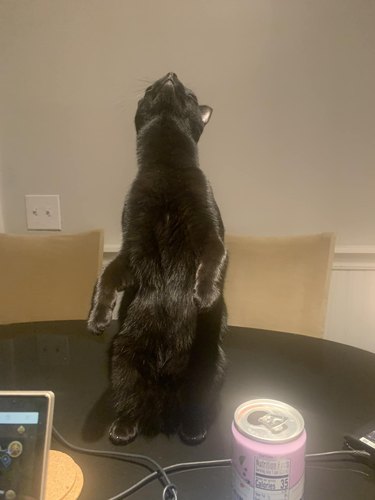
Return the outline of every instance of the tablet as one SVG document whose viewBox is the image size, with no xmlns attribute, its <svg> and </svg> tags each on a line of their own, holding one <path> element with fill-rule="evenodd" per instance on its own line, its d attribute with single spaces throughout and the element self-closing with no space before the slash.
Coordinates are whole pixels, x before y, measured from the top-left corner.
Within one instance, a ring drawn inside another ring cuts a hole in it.
<svg viewBox="0 0 375 500">
<path fill-rule="evenodd" d="M 0 391 L 0 499 L 35 500 L 43 499 L 45 494 L 48 455 L 51 437 L 54 402 L 54 394 L 49 391 Z"/>
</svg>

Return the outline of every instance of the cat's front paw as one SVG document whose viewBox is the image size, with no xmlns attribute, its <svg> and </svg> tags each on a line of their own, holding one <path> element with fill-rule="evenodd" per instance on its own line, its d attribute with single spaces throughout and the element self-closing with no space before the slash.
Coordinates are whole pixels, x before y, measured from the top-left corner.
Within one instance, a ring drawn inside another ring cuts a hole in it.
<svg viewBox="0 0 375 500">
<path fill-rule="evenodd" d="M 194 289 L 193 300 L 198 309 L 207 309 L 211 307 L 218 298 L 220 293 L 218 289 L 210 283 L 202 281 L 197 284 Z"/>
<path fill-rule="evenodd" d="M 195 304 L 198 309 L 209 309 L 220 296 L 220 292 L 217 281 L 217 272 L 213 273 L 211 269 L 201 263 L 198 267 L 196 274 L 196 277 L 193 295 L 193 300 Z"/>
<path fill-rule="evenodd" d="M 138 428 L 137 424 L 130 425 L 124 420 L 120 417 L 115 420 L 112 424 L 109 433 L 109 437 L 112 442 L 117 445 L 124 445 L 128 444 L 134 440 L 137 436 L 138 432 Z"/>
<path fill-rule="evenodd" d="M 87 326 L 90 331 L 96 335 L 100 335 L 104 333 L 105 328 L 109 325 L 112 319 L 112 310 L 110 307 L 103 305 L 96 305 L 91 311 L 88 319 Z"/>
</svg>

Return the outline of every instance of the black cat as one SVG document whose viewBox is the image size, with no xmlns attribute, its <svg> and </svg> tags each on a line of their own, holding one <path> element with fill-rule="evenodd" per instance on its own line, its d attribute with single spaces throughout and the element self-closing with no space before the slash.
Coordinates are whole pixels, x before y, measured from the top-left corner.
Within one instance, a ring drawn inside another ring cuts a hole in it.
<svg viewBox="0 0 375 500">
<path fill-rule="evenodd" d="M 212 113 L 211 107 L 199 105 L 196 96 L 180 82 L 174 73 L 169 73 L 149 87 L 139 103 L 135 118 L 139 170 L 126 199 L 122 215 L 123 243 L 118 255 L 105 269 L 95 286 L 88 326 L 95 333 L 101 333 L 111 320 L 113 309 L 118 291 L 124 291 L 119 313 L 119 331 L 113 341 L 111 349 L 111 381 L 117 417 L 110 428 L 110 438 L 114 443 L 125 444 L 134 439 L 138 433 L 150 435 L 160 432 L 171 433 L 177 431 L 184 442 L 194 444 L 203 441 L 214 414 L 224 370 L 224 357 L 221 345 L 226 326 L 226 310 L 223 298 L 223 287 L 227 261 L 222 220 L 209 184 L 199 167 L 197 142 Z"/>
</svg>

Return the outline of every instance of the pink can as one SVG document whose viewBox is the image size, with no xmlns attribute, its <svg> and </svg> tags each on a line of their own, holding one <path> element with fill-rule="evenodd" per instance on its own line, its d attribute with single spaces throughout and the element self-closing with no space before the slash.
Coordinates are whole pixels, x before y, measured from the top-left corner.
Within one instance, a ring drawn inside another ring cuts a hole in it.
<svg viewBox="0 0 375 500">
<path fill-rule="evenodd" d="M 256 399 L 242 404 L 236 409 L 232 426 L 233 440 L 232 466 L 233 478 L 233 500 L 303 500 L 304 482 L 305 456 L 306 434 L 302 415 L 293 407 L 282 402 L 268 399 Z"/>
</svg>

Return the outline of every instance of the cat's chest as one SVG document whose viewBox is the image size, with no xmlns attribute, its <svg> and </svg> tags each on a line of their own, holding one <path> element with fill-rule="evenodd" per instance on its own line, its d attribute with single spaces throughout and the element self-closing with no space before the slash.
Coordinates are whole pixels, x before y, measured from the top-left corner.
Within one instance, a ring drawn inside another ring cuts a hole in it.
<svg viewBox="0 0 375 500">
<path fill-rule="evenodd" d="M 166 174 L 149 174 L 138 178 L 131 193 L 127 216 L 123 219 L 127 222 L 124 231 L 130 244 L 142 241 L 142 249 L 149 248 L 149 255 L 153 249 L 153 255 L 157 255 L 169 262 L 185 260 L 187 254 L 191 255 L 190 240 L 195 228 L 203 224 L 210 225 L 210 220 L 207 208 L 207 192 L 201 182 L 203 177 L 197 172 L 175 173 L 168 178 Z"/>
<path fill-rule="evenodd" d="M 131 207 L 130 222 L 138 225 L 147 225 L 152 232 L 173 232 L 177 230 L 187 223 L 189 216 L 199 210 L 199 201 L 190 190 L 188 186 L 178 189 L 177 186 L 169 185 L 159 189 L 155 186 L 133 197 L 133 202 Z"/>
<path fill-rule="evenodd" d="M 163 168 L 156 168 L 140 173 L 137 177 L 131 191 L 131 196 L 135 199 L 139 201 L 140 199 L 149 201 L 157 204 L 170 203 L 177 204 L 179 199 L 183 199 L 187 197 L 201 198 L 205 198 L 207 194 L 207 189 L 205 177 L 198 168 L 177 169 Z"/>
</svg>

